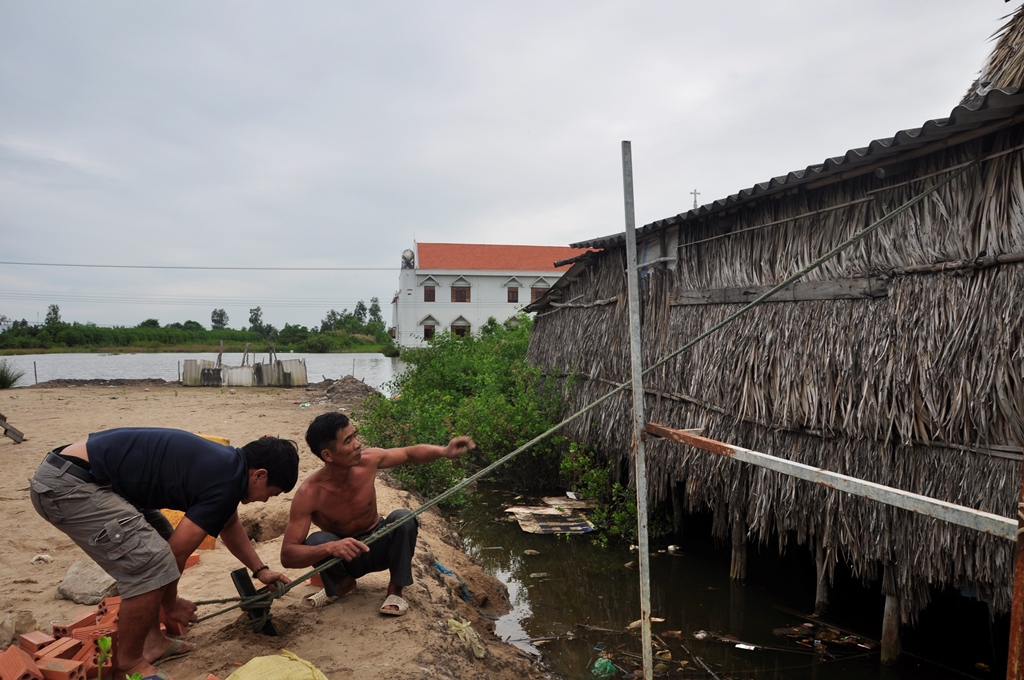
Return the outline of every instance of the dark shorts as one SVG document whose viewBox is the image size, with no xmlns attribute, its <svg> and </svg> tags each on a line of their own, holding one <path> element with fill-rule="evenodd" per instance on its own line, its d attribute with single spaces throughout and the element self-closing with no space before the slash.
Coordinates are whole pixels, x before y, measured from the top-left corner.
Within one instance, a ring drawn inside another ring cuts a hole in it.
<svg viewBox="0 0 1024 680">
<path fill-rule="evenodd" d="M 31 501 L 38 514 L 69 537 L 118 583 L 119 594 L 125 598 L 156 590 L 177 580 L 180 576 L 174 556 L 167 542 L 147 519 L 148 512 L 141 511 L 109 488 L 97 485 L 83 469 L 67 464 L 59 467 L 50 461 L 61 461 L 51 452 L 29 480 Z"/>
</svg>

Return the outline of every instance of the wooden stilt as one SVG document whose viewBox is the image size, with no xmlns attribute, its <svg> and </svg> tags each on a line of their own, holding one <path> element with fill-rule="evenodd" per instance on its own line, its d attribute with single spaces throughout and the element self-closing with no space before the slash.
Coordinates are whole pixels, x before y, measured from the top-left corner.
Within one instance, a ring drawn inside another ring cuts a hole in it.
<svg viewBox="0 0 1024 680">
<path fill-rule="evenodd" d="M 816 616 L 822 616 L 827 612 L 829 601 L 828 578 L 827 566 L 825 560 L 825 550 L 822 541 L 817 540 L 815 550 L 816 578 L 817 576 L 814 612 Z"/>
<path fill-rule="evenodd" d="M 737 638 L 743 639 L 744 635 L 745 590 L 743 584 L 738 581 L 730 581 L 730 633 Z"/>
<path fill-rule="evenodd" d="M 881 663 L 886 665 L 896 663 L 900 653 L 900 627 L 899 598 L 895 591 L 895 578 L 891 571 L 891 566 L 886 565 L 883 577 L 883 587 L 886 593 L 883 617 L 881 644 Z"/>
<path fill-rule="evenodd" d="M 683 489 L 681 484 L 673 483 L 671 487 L 672 516 L 673 520 L 673 533 L 677 536 L 682 536 L 684 521 L 684 516 Z"/>
<path fill-rule="evenodd" d="M 730 567 L 730 578 L 737 581 L 741 581 L 745 580 L 746 570 L 746 529 L 745 522 L 740 518 L 734 518 L 732 526 L 732 551 Z"/>
</svg>

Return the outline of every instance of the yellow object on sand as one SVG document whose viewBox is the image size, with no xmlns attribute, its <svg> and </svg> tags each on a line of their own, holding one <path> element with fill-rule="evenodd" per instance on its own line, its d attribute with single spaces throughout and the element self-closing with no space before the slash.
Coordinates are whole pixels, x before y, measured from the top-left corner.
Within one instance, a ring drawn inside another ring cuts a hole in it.
<svg viewBox="0 0 1024 680">
<path fill-rule="evenodd" d="M 226 680 L 329 680 L 322 672 L 310 663 L 300 658 L 287 650 L 282 650 L 280 655 L 256 657 L 246 663 L 226 678 Z"/>
<path fill-rule="evenodd" d="M 161 511 L 170 522 L 175 529 L 183 517 L 185 513 L 181 511 L 168 509 L 162 509 Z M 216 537 L 208 536 L 199 544 L 199 549 L 204 550 L 213 550 L 216 546 Z M 222 437 L 197 433 L 201 437 L 225 446 L 230 445 L 229 439 Z"/>
</svg>

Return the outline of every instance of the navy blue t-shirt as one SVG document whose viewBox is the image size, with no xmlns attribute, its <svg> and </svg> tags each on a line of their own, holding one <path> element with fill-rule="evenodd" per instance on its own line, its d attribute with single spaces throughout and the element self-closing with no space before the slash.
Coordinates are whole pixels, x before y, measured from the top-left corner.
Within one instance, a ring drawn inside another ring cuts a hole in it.
<svg viewBox="0 0 1024 680">
<path fill-rule="evenodd" d="M 90 434 L 86 445 L 93 474 L 97 484 L 110 485 L 113 491 L 141 509 L 171 509 L 184 511 L 186 517 L 212 536 L 217 536 L 248 493 L 248 466 L 243 450 L 222 445 L 186 431 L 157 428 L 120 428 Z"/>
</svg>

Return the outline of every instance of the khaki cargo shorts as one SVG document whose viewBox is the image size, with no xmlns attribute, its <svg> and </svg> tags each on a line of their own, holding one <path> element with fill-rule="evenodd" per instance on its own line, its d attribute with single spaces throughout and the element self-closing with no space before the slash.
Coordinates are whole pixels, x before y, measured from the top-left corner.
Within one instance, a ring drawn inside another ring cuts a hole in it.
<svg viewBox="0 0 1024 680">
<path fill-rule="evenodd" d="M 175 581 L 180 575 L 170 545 L 144 517 L 142 512 L 108 487 L 96 485 L 86 471 L 67 464 L 59 467 L 53 460 L 60 461 L 54 454 L 49 454 L 29 480 L 31 502 L 39 515 L 68 536 L 108 574 L 117 581 L 119 594 L 125 598 L 156 590 Z"/>
</svg>

